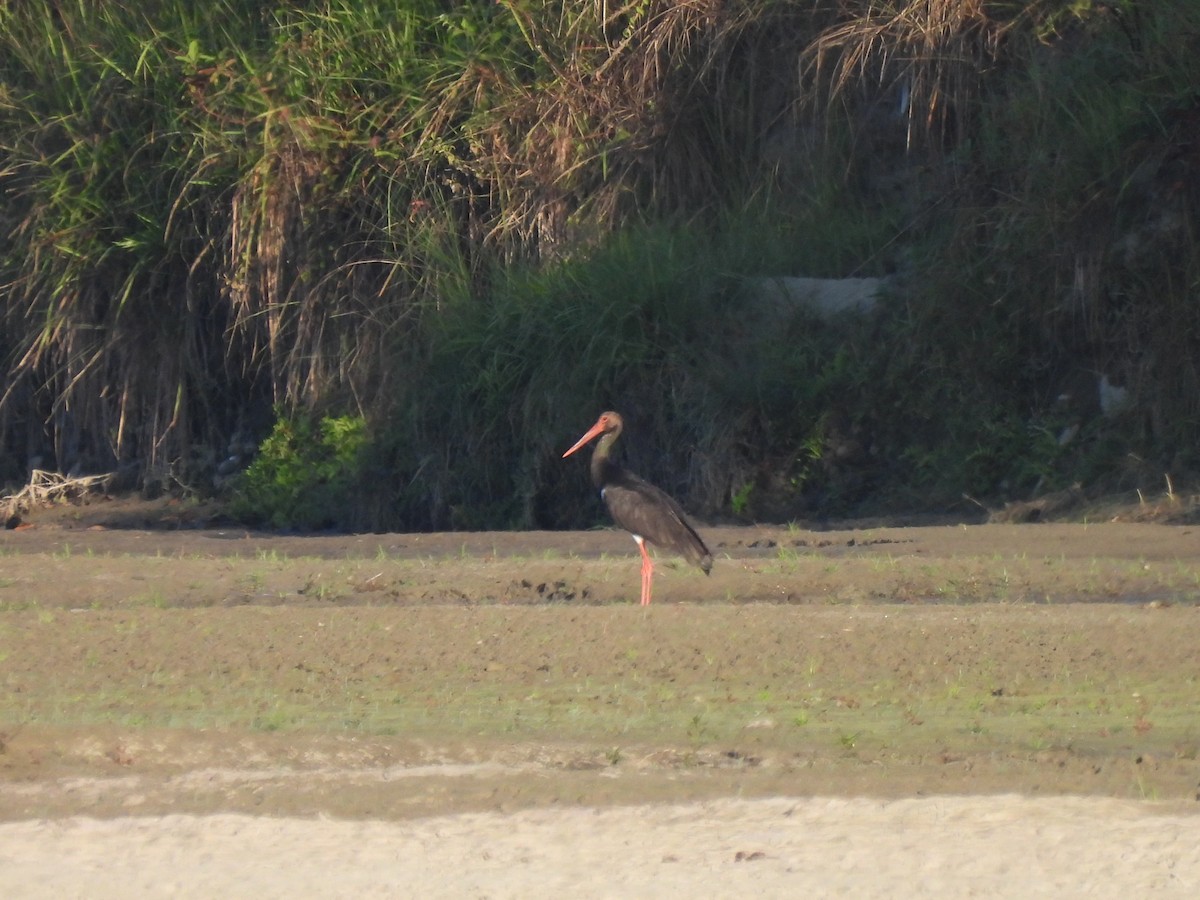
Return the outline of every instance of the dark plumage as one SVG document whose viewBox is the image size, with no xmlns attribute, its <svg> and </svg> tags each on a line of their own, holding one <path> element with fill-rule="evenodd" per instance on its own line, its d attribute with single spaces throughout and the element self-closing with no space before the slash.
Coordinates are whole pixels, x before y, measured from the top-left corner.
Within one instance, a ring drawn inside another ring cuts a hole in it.
<svg viewBox="0 0 1200 900">
<path fill-rule="evenodd" d="M 666 493 L 616 464 L 609 457 L 623 427 L 623 421 L 618 413 L 610 411 L 602 414 L 593 427 L 562 456 L 570 456 L 594 438 L 600 436 L 591 460 L 592 479 L 616 524 L 631 533 L 642 554 L 642 582 L 641 605 L 650 604 L 653 563 L 645 547 L 646 542 L 682 556 L 708 574 L 713 562 L 711 554 L 700 537 L 689 523 L 681 507 Z"/>
</svg>

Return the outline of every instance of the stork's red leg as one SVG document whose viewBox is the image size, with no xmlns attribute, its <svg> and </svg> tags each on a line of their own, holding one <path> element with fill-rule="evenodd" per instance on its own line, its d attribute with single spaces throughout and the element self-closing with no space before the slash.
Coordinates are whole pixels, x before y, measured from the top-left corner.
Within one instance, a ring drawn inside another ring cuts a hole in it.
<svg viewBox="0 0 1200 900">
<path fill-rule="evenodd" d="M 651 602 L 653 567 L 652 559 L 646 549 L 644 539 L 635 535 L 635 540 L 639 547 L 642 557 L 641 584 L 641 606 L 649 606 Z"/>
</svg>

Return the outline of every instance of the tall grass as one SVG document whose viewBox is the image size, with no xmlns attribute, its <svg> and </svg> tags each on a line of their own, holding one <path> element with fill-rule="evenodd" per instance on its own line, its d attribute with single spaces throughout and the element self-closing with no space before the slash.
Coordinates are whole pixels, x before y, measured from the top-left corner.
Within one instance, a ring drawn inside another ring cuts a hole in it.
<svg viewBox="0 0 1200 900">
<path fill-rule="evenodd" d="M 769 329 L 748 323 L 741 314 L 739 276 L 757 272 L 767 260 L 743 258 L 745 247 L 716 244 L 693 229 L 650 227 L 626 231 L 579 260 L 546 268 L 510 267 L 495 275 L 486 303 L 464 299 L 450 304 L 428 329 L 429 356 L 418 383 L 398 398 L 387 429 L 385 471 L 401 473 L 401 496 L 386 501 L 426 527 L 481 527 L 487 524 L 560 526 L 580 521 L 578 510 L 592 490 L 583 471 L 560 460 L 568 438 L 583 430 L 602 409 L 621 408 L 630 426 L 624 449 L 631 464 L 701 510 L 716 511 L 726 505 L 732 492 L 753 477 L 755 449 L 748 442 L 769 421 L 794 415 L 787 437 L 799 443 L 815 410 L 795 389 L 800 371 L 820 364 L 794 346 L 783 354 Z"/>
<path fill-rule="evenodd" d="M 906 230 L 897 238 L 913 264 L 907 307 L 886 386 L 907 382 L 902 404 L 926 425 L 898 435 L 898 420 L 881 420 L 882 442 L 905 460 L 906 480 L 945 498 L 960 490 L 1009 497 L 1077 481 L 1127 488 L 1170 471 L 1194 472 L 1195 398 L 1197 251 L 1196 80 L 1200 73 L 1200 10 L 1190 3 L 1046 3 L 849 3 L 803 54 L 816 111 L 840 115 L 853 137 L 846 159 L 864 194 L 900 211 Z M 1079 416 L 1057 403 L 1063 384 L 1079 373 L 1090 375 L 1093 407 L 1099 376 L 1129 389 L 1132 403 L 1121 415 L 1084 419 L 1078 437 L 1065 446 L 1057 440 Z"/>
<path fill-rule="evenodd" d="M 409 215 L 436 160 L 437 117 L 454 114 L 436 88 L 459 81 L 470 64 L 466 50 L 450 55 L 465 24 L 442 22 L 440 4 L 411 5 L 399 16 L 383 3 L 268 7 L 232 0 L 199 9 L 178 1 L 138 5 L 34 4 L 0 9 L 5 44 L 2 167 L 7 206 L 2 252 L 7 370 L 3 407 L 6 433 L 23 423 L 29 454 L 97 470 L 133 460 L 146 473 L 170 467 L 176 477 L 195 446 L 219 446 L 255 408 L 278 404 L 370 405 L 370 389 L 382 381 L 388 342 L 422 298 L 429 258 L 413 255 L 429 225 Z"/>
<path fill-rule="evenodd" d="M 576 523 L 585 486 L 554 454 L 604 406 L 619 406 L 631 421 L 630 462 L 703 511 L 769 514 L 887 502 L 941 504 L 964 493 L 1007 496 L 1106 471 L 1131 453 L 1156 465 L 1196 466 L 1196 147 L 1197 13 L 1193 4 L 1034 2 L 643 3 L 631 6 L 368 0 L 103 3 L 0 4 L 0 359 L 0 480 L 19 480 L 27 463 L 92 471 L 123 467 L 139 480 L 203 488 L 232 438 L 266 436 L 274 415 L 357 416 L 369 422 L 371 464 L 342 524 L 395 528 Z M 902 292 L 871 321 L 822 325 L 801 316 L 760 328 L 742 276 L 879 274 L 898 270 Z M 1106 373 L 1133 390 L 1143 415 L 1092 423 L 1067 450 L 1054 442 L 1056 381 L 1078 367 Z M 834 458 L 837 443 L 858 446 L 852 460 Z"/>
</svg>

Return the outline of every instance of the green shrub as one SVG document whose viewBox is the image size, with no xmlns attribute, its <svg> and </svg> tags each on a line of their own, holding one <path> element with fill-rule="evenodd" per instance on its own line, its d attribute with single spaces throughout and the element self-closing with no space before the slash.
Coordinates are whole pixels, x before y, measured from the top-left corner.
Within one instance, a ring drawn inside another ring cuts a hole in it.
<svg viewBox="0 0 1200 900">
<path fill-rule="evenodd" d="M 309 530 L 345 526 L 352 520 L 356 494 L 360 489 L 363 453 L 367 441 L 365 423 L 361 417 L 315 418 L 298 415 L 279 417 L 271 433 L 261 444 L 258 455 L 240 479 L 233 505 L 234 514 L 248 521 L 267 524 L 272 527 Z"/>
</svg>

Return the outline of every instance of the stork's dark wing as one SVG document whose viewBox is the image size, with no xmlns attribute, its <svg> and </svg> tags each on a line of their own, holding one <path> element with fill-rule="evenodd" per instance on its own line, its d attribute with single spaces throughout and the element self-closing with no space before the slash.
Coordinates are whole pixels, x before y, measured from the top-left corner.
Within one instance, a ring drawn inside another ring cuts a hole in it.
<svg viewBox="0 0 1200 900">
<path fill-rule="evenodd" d="M 708 573 L 712 564 L 711 553 L 688 521 L 681 507 L 666 493 L 630 472 L 615 468 L 610 469 L 603 490 L 603 500 L 617 525 L 657 546 L 682 556 Z"/>
</svg>

